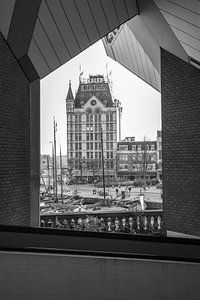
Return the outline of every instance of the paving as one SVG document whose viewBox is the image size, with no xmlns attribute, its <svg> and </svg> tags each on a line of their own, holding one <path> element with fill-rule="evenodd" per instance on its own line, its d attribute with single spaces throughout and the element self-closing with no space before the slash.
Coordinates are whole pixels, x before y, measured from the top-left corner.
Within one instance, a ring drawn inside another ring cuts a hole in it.
<svg viewBox="0 0 200 300">
<path fill-rule="evenodd" d="M 77 185 L 79 184 L 75 185 L 64 185 L 64 194 L 68 194 L 77 191 L 77 195 L 78 194 L 84 197 L 93 198 L 102 198 L 103 200 L 103 188 L 97 188 L 92 184 Z M 132 200 L 138 198 L 140 193 L 140 188 L 138 187 L 131 187 L 131 191 L 129 194 L 127 187 L 124 187 L 118 188 L 118 195 L 116 192 L 116 187 L 114 188 L 111 187 L 109 188 L 106 187 L 106 193 L 107 197 L 108 195 L 113 199 L 117 198 L 120 199 L 121 197 L 122 192 L 125 192 L 125 199 L 128 200 Z M 162 203 L 161 193 L 161 189 L 157 189 L 157 188 L 153 186 L 151 187 L 146 189 L 146 191 L 142 190 L 142 193 L 143 191 L 145 197 L 145 201 L 150 202 L 155 202 Z M 58 185 L 58 194 L 60 194 L 60 189 L 61 191 L 60 185 Z M 41 187 L 41 191 L 44 191 L 44 187 Z"/>
</svg>

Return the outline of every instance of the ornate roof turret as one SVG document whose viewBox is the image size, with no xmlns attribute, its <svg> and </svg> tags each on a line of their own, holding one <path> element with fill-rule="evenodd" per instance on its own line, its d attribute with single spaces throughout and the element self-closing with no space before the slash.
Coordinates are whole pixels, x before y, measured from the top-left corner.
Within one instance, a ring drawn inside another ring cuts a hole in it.
<svg viewBox="0 0 200 300">
<path fill-rule="evenodd" d="M 71 81 L 70 79 L 69 84 L 68 93 L 67 94 L 66 101 L 70 101 L 74 100 L 74 98 L 71 87 Z"/>
<path fill-rule="evenodd" d="M 92 96 L 95 96 L 104 106 L 109 107 L 113 107 L 114 105 L 112 98 L 109 82 L 105 80 L 103 75 L 90 75 L 88 79 L 82 79 L 79 83 L 79 87 L 75 97 L 75 101 L 74 102 L 75 108 L 81 108 L 82 104 L 81 103 L 85 104 Z"/>
</svg>

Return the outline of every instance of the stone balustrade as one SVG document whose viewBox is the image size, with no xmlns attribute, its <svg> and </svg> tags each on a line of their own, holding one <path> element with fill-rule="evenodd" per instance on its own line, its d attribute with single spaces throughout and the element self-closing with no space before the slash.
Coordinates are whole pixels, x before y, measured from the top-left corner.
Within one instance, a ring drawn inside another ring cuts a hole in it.
<svg viewBox="0 0 200 300">
<path fill-rule="evenodd" d="M 163 220 L 163 214 L 162 210 L 150 210 L 152 211 L 136 212 L 132 212 L 92 213 L 84 214 L 86 213 L 60 214 L 51 214 L 41 215 L 40 220 L 40 225 L 41 227 L 62 229 L 71 230 L 89 231 L 100 232 L 111 232 L 122 233 L 137 234 L 160 235 L 164 235 Z"/>
</svg>

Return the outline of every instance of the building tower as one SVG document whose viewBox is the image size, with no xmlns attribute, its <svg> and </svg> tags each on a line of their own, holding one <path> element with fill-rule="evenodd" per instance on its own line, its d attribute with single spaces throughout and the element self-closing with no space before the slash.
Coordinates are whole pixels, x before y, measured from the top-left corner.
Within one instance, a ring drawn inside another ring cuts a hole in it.
<svg viewBox="0 0 200 300">
<path fill-rule="evenodd" d="M 72 124 L 74 109 L 74 98 L 71 87 L 71 81 L 69 81 L 68 94 L 67 92 L 66 102 L 66 106 L 67 124 L 67 160 L 69 159 L 69 155 L 70 151 L 73 151 L 73 148 L 71 148 L 71 144 L 73 140 L 73 136 L 71 136 L 71 135 L 73 131 L 73 122 Z"/>
<path fill-rule="evenodd" d="M 104 75 L 91 75 L 86 79 L 80 79 L 78 90 L 74 100 L 70 83 L 66 101 L 67 125 L 67 150 L 68 166 L 73 166 L 73 174 L 76 179 L 84 179 L 90 182 L 100 179 L 102 175 L 102 154 L 101 131 L 102 129 L 103 141 L 103 153 L 105 169 L 105 178 L 114 179 L 115 173 L 115 159 L 117 148 L 117 108 L 115 104 L 110 91 L 109 82 L 105 80 Z"/>
</svg>

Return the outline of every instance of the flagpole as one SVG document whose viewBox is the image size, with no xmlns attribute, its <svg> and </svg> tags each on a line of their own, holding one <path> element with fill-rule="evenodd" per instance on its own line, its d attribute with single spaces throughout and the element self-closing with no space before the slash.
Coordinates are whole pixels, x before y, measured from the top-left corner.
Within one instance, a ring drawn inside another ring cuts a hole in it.
<svg viewBox="0 0 200 300">
<path fill-rule="evenodd" d="M 54 161 L 55 173 L 55 199 L 54 199 L 57 204 L 57 168 L 56 153 L 56 139 L 57 123 L 55 121 L 55 116 L 54 119 L 54 157 L 55 163 Z"/>
<path fill-rule="evenodd" d="M 61 145 L 60 148 L 60 170 L 61 184 L 61 195 L 62 207 L 63 205 L 63 185 L 62 170 L 62 158 L 61 149 Z"/>
<path fill-rule="evenodd" d="M 48 142 L 52 144 L 52 182 L 53 190 L 54 200 L 55 198 L 55 182 L 54 178 L 55 180 L 54 169 L 54 145 L 52 141 Z"/>
<path fill-rule="evenodd" d="M 81 65 L 79 65 L 79 84 L 81 81 L 81 77 L 83 73 L 83 71 L 81 71 Z"/>
<path fill-rule="evenodd" d="M 50 173 L 49 160 L 49 156 L 47 156 L 47 163 L 48 177 L 48 195 L 50 195 L 50 184 L 51 186 L 50 181 Z"/>
</svg>

